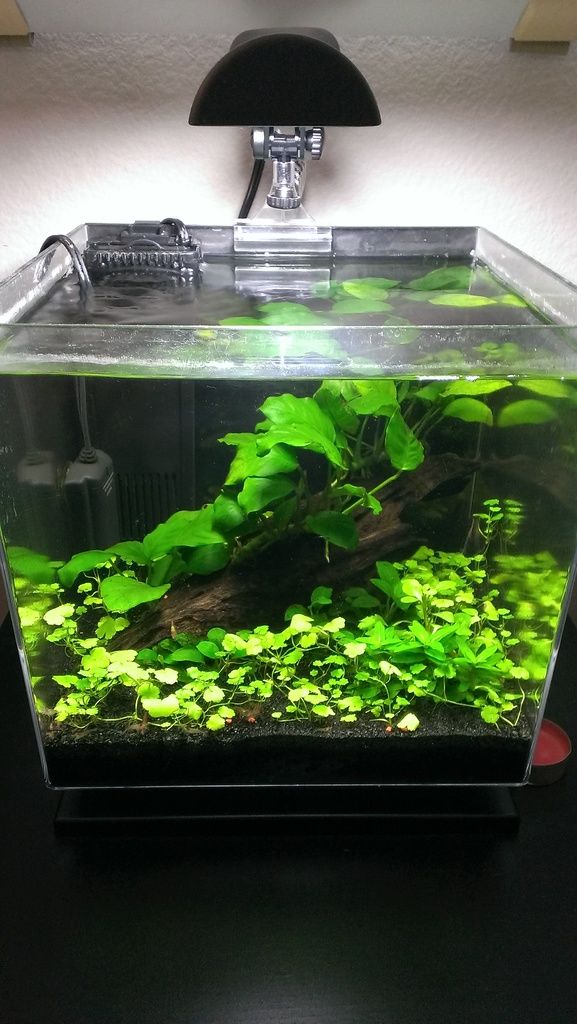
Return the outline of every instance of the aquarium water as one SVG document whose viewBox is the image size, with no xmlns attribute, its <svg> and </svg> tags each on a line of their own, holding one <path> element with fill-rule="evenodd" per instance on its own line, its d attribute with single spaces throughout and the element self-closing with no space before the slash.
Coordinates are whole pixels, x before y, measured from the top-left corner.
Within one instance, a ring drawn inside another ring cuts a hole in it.
<svg viewBox="0 0 577 1024">
<path fill-rule="evenodd" d="M 55 786 L 512 783 L 523 782 L 550 677 L 574 558 L 577 520 L 577 382 L 554 362 L 563 340 L 555 334 L 550 369 L 540 363 L 539 332 L 551 330 L 548 316 L 476 260 L 413 258 L 334 261 L 328 275 L 311 274 L 300 288 L 236 275 L 231 259 L 216 259 L 191 281 L 110 275 L 81 296 L 74 276 L 63 277 L 9 333 L 0 360 L 0 515 L 8 577 L 47 778 Z"/>
</svg>

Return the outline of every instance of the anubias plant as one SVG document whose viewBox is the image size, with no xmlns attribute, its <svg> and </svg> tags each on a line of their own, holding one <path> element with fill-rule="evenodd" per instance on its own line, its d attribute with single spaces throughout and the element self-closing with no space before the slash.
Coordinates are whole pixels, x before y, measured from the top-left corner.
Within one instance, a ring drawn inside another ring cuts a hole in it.
<svg viewBox="0 0 577 1024">
<path fill-rule="evenodd" d="M 178 511 L 139 541 L 129 540 L 101 549 L 78 552 L 63 566 L 24 548 L 11 548 L 9 555 L 14 573 L 38 583 L 60 583 L 67 591 L 92 572 L 103 606 L 110 614 L 124 616 L 134 608 L 160 600 L 178 577 L 209 575 L 224 568 L 230 562 L 245 559 L 287 534 L 313 534 L 322 539 L 327 560 L 332 545 L 353 552 L 359 543 L 358 520 L 367 513 L 379 517 L 388 491 L 401 475 L 417 470 L 424 460 L 427 437 L 444 419 L 513 429 L 517 425 L 553 423 L 559 419 L 558 405 L 575 403 L 575 393 L 565 382 L 548 380 L 464 379 L 429 382 L 370 379 L 362 380 L 325 380 L 312 396 L 298 397 L 291 393 L 269 396 L 260 407 L 261 418 L 252 432 L 228 433 L 220 441 L 235 450 L 223 487 L 214 501 L 199 509 Z M 487 400 L 499 393 L 500 400 L 496 413 Z M 528 392 L 540 397 L 518 398 Z"/>
</svg>

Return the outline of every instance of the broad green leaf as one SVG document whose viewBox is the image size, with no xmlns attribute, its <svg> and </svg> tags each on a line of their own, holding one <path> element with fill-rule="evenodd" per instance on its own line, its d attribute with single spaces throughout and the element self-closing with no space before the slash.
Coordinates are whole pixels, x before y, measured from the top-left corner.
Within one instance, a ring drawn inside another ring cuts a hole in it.
<svg viewBox="0 0 577 1024">
<path fill-rule="evenodd" d="M 66 587 L 71 587 L 79 574 L 90 571 L 95 568 L 100 567 L 111 561 L 111 553 L 107 550 L 99 550 L 95 549 L 82 552 L 75 555 L 64 565 L 59 569 L 58 573 L 61 583 Z"/>
<path fill-rule="evenodd" d="M 528 304 L 518 295 L 514 293 L 506 293 L 498 298 L 499 303 L 504 305 L 518 307 L 527 307 Z"/>
<path fill-rule="evenodd" d="M 570 398 L 575 399 L 575 392 L 570 386 L 560 379 L 550 378 L 552 379 L 520 379 L 516 381 L 517 386 L 536 394 L 553 398 Z"/>
<path fill-rule="evenodd" d="M 190 556 L 186 558 L 186 570 L 191 573 L 201 575 L 208 575 L 218 571 L 226 566 L 230 559 L 230 553 L 227 544 L 218 544 L 204 545 L 195 549 Z"/>
<path fill-rule="evenodd" d="M 80 682 L 80 678 L 75 675 L 55 675 L 51 678 L 59 685 L 65 688 L 76 687 Z"/>
<path fill-rule="evenodd" d="M 236 484 L 250 476 L 261 477 L 268 477 L 283 473 L 289 473 L 297 468 L 298 462 L 293 452 L 282 444 L 274 445 L 267 453 L 260 453 L 257 448 L 257 438 L 251 434 L 228 434 L 219 441 L 228 445 L 238 445 L 238 450 L 231 464 L 225 483 L 229 485 Z"/>
<path fill-rule="evenodd" d="M 211 731 L 219 731 L 226 727 L 226 720 L 217 714 L 213 714 L 208 717 L 205 723 L 207 729 Z"/>
<path fill-rule="evenodd" d="M 56 570 L 48 557 L 23 547 L 12 546 L 7 549 L 7 553 L 10 566 L 14 574 L 25 578 L 36 584 L 53 582 L 56 578 Z"/>
<path fill-rule="evenodd" d="M 62 604 L 46 612 L 43 617 L 45 622 L 49 625 L 58 626 L 62 625 L 66 619 L 71 618 L 74 614 L 75 608 L 73 604 Z"/>
<path fill-rule="evenodd" d="M 213 510 L 214 510 L 213 523 L 215 528 L 224 532 L 229 532 L 234 530 L 245 520 L 245 515 L 235 499 L 221 493 L 214 501 Z"/>
<path fill-rule="evenodd" d="M 108 611 L 117 612 L 125 612 L 142 604 L 160 599 L 169 590 L 169 584 L 154 587 L 129 577 L 118 574 L 105 579 L 101 584 L 101 594 L 103 602 Z"/>
<path fill-rule="evenodd" d="M 493 393 L 511 386 L 511 382 L 506 380 L 476 379 L 478 380 L 467 380 L 455 381 L 445 386 L 442 392 L 443 397 L 454 395 L 468 396 L 483 395 Z"/>
<path fill-rule="evenodd" d="M 177 697 L 173 694 L 162 699 L 142 697 L 142 705 L 149 714 L 151 718 L 164 718 L 179 712 L 179 702 Z"/>
<path fill-rule="evenodd" d="M 204 662 L 204 656 L 194 647 L 183 647 L 165 656 L 165 662 L 169 665 L 174 663 L 203 664 Z"/>
<path fill-rule="evenodd" d="M 414 326 L 411 321 L 403 317 L 397 316 L 389 316 L 383 321 L 382 328 L 383 339 L 388 344 L 400 345 L 411 344 L 421 335 L 421 328 Z M 394 329 L 399 327 L 399 331 Z M 404 293 L 407 295 L 411 293 Z"/>
<path fill-rule="evenodd" d="M 211 640 L 202 640 L 197 645 L 197 649 L 204 657 L 212 659 L 219 657 L 222 652 L 218 644 Z"/>
<path fill-rule="evenodd" d="M 137 691 L 139 697 L 149 699 L 157 699 L 160 695 L 160 690 L 158 686 L 149 681 L 145 681 L 138 686 Z"/>
<path fill-rule="evenodd" d="M 325 606 L 330 606 L 332 602 L 333 589 L 325 586 L 318 586 L 312 591 L 310 602 L 310 606 L 313 608 Z"/>
<path fill-rule="evenodd" d="M 393 307 L 390 303 L 378 299 L 370 298 L 351 298 L 339 299 L 334 303 L 331 309 L 331 314 L 341 316 L 369 314 L 392 311 Z"/>
<path fill-rule="evenodd" d="M 356 434 L 359 427 L 359 418 L 351 408 L 338 385 L 342 383 L 326 380 L 314 396 L 315 400 L 321 408 L 333 421 L 340 428 L 350 434 Z"/>
<path fill-rule="evenodd" d="M 109 616 L 102 616 L 99 621 L 94 634 L 101 640 L 107 641 L 113 638 L 116 634 L 129 626 L 129 620 L 124 617 L 119 616 L 115 617 Z"/>
<path fill-rule="evenodd" d="M 257 441 L 257 449 L 266 450 L 279 443 L 312 450 L 323 454 L 335 465 L 342 467 L 343 461 L 337 446 L 338 437 L 333 422 L 312 397 L 298 398 L 290 394 L 267 398 L 260 409 L 272 425 Z"/>
<path fill-rule="evenodd" d="M 459 419 L 468 422 L 480 423 L 488 425 L 492 425 L 493 421 L 493 415 L 491 409 L 485 403 L 473 398 L 458 398 L 451 402 L 444 408 L 443 413 L 446 416 Z"/>
<path fill-rule="evenodd" d="M 349 402 L 351 408 L 360 415 L 391 416 L 398 407 L 396 384 L 393 380 L 360 380 L 354 382 L 360 395 Z"/>
<path fill-rule="evenodd" d="M 185 701 L 183 704 L 183 709 L 186 715 L 194 721 L 198 721 L 202 718 L 203 710 L 201 706 L 194 701 Z"/>
<path fill-rule="evenodd" d="M 294 491 L 294 482 L 286 476 L 278 476 L 276 477 L 264 478 L 250 477 L 246 479 L 243 487 L 238 496 L 238 503 L 247 515 L 267 508 L 273 503 L 286 496 Z"/>
<path fill-rule="evenodd" d="M 300 613 L 296 613 L 291 618 L 289 626 L 291 630 L 293 630 L 297 632 L 306 633 L 312 630 L 313 626 L 313 621 L 311 617 Z"/>
<path fill-rule="evenodd" d="M 535 425 L 556 420 L 557 412 L 545 402 L 534 399 L 527 399 L 513 402 L 501 409 L 497 419 L 498 427 L 505 427 L 523 425 Z"/>
<path fill-rule="evenodd" d="M 472 278 L 472 269 L 468 266 L 451 266 L 436 269 L 419 278 L 413 279 L 405 287 L 415 290 L 428 290 L 445 289 L 454 291 L 461 289 L 468 289 Z"/>
<path fill-rule="evenodd" d="M 358 533 L 354 520 L 346 514 L 337 512 L 321 512 L 315 515 L 308 516 L 305 522 L 309 530 L 331 543 L 347 550 L 355 550 L 358 545 Z"/>
<path fill-rule="evenodd" d="M 496 304 L 497 300 L 484 296 L 465 293 L 445 293 L 428 300 L 431 304 L 462 308 L 478 307 L 492 305 Z"/>
<path fill-rule="evenodd" d="M 385 448 L 393 466 L 399 470 L 413 470 L 423 462 L 424 456 L 423 446 L 406 423 L 400 411 L 396 410 L 388 423 L 385 436 Z"/>
<path fill-rule="evenodd" d="M 259 306 L 258 310 L 262 315 L 262 322 L 268 325 L 279 326 L 322 325 L 326 322 L 323 318 L 303 304 L 289 301 L 272 301 Z"/>
<path fill-rule="evenodd" d="M 382 592 L 392 598 L 400 584 L 400 576 L 398 571 L 392 563 L 385 561 L 380 561 L 376 563 L 378 575 L 378 579 L 372 579 L 371 582 Z"/>
<path fill-rule="evenodd" d="M 320 703 L 322 704 L 317 704 L 312 707 L 312 712 L 318 716 L 324 718 L 334 716 L 335 712 L 328 705 Z"/>
<path fill-rule="evenodd" d="M 357 298 L 364 299 L 378 299 L 386 298 L 386 293 L 392 288 L 399 284 L 398 280 L 374 277 L 365 277 L 367 278 L 350 279 L 339 283 L 342 291 Z"/>
<path fill-rule="evenodd" d="M 178 673 L 176 670 L 168 668 L 163 668 L 154 671 L 154 676 L 158 681 L 167 685 L 175 685 L 178 680 Z"/>
<path fill-rule="evenodd" d="M 415 396 L 426 401 L 436 401 L 440 395 L 444 392 L 447 386 L 444 381 L 439 381 L 435 382 L 431 382 L 416 391 Z"/>
<path fill-rule="evenodd" d="M 495 724 L 498 722 L 500 715 L 498 708 L 491 706 L 486 706 L 482 708 L 480 713 L 482 720 L 490 724 Z"/>
<path fill-rule="evenodd" d="M 223 701 L 225 697 L 224 691 L 218 685 L 212 684 L 205 689 L 202 694 L 203 700 L 207 703 L 219 703 Z"/>
<path fill-rule="evenodd" d="M 143 545 L 146 556 L 149 560 L 158 558 L 178 547 L 194 548 L 206 545 L 224 543 L 224 537 L 214 527 L 213 521 L 214 513 L 213 506 L 209 505 L 204 508 L 192 511 L 184 510 L 176 512 L 165 522 L 156 527 L 153 531 L 144 537 Z"/>
<path fill-rule="evenodd" d="M 147 565 L 147 560 L 143 544 L 139 541 L 132 540 L 115 544 L 108 548 L 108 552 L 118 555 L 128 564 Z"/>
<path fill-rule="evenodd" d="M 326 623 L 322 626 L 322 630 L 329 633 L 335 633 L 339 632 L 344 629 L 346 624 L 345 620 L 342 616 L 338 616 Z"/>
<path fill-rule="evenodd" d="M 344 654 L 349 658 L 356 658 L 362 656 L 366 650 L 366 644 L 361 642 L 349 642 L 343 647 Z"/>
</svg>

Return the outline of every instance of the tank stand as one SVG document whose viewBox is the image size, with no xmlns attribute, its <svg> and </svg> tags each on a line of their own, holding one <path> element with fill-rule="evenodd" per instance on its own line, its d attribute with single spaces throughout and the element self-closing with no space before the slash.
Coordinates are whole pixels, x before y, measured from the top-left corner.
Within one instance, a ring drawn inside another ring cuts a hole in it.
<svg viewBox="0 0 577 1024">
<path fill-rule="evenodd" d="M 512 834 L 518 829 L 519 815 L 511 791 L 504 787 L 330 787 L 312 786 L 308 787 L 225 787 L 189 789 L 70 790 L 62 794 L 55 819 L 56 834 L 63 836 L 99 835 L 186 835 L 242 832 L 251 834 L 283 831 L 320 833 L 330 831 L 399 833 L 463 833 Z"/>
</svg>

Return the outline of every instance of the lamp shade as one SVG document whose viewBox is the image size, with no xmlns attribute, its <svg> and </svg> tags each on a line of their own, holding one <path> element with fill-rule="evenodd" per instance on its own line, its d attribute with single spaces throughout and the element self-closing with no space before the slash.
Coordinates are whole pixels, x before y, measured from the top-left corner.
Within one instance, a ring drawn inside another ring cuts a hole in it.
<svg viewBox="0 0 577 1024">
<path fill-rule="evenodd" d="M 262 126 L 266 125 L 339 126 L 368 126 L 381 124 L 380 113 L 374 96 L 366 80 L 354 64 L 333 45 L 318 36 L 289 32 L 260 34 L 236 44 L 211 70 L 199 88 L 190 111 L 189 123 L 195 125 Z"/>
</svg>

